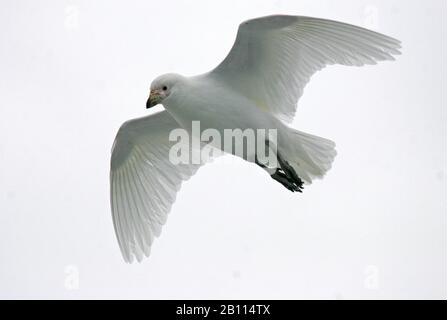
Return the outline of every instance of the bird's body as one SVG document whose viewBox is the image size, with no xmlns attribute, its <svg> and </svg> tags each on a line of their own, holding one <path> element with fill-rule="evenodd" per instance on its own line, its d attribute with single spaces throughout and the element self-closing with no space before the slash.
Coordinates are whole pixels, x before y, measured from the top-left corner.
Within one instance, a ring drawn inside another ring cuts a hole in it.
<svg viewBox="0 0 447 320">
<path fill-rule="evenodd" d="M 212 146 L 237 155 L 260 166 L 289 190 L 301 192 L 304 183 L 310 184 L 314 179 L 323 177 L 330 168 L 336 154 L 335 145 L 332 141 L 295 130 L 287 125 L 294 117 L 297 102 L 302 94 L 304 87 L 314 73 L 328 65 L 335 64 L 359 66 L 385 60 L 393 60 L 393 55 L 399 54 L 400 42 L 392 38 L 358 27 L 334 21 L 307 17 L 287 16 L 268 16 L 241 23 L 234 46 L 223 62 L 213 70 L 200 76 L 186 77 L 176 74 L 162 75 L 152 82 L 150 96 L 147 103 L 148 108 L 161 103 L 166 110 L 150 116 L 126 122 L 120 129 L 113 147 L 111 171 L 111 203 L 115 229 L 124 259 L 130 263 L 135 256 L 140 261 L 144 255 L 148 256 L 154 236 L 158 236 L 182 181 L 192 176 L 203 163 L 174 163 L 170 157 L 174 142 L 169 138 L 174 129 L 184 129 L 197 140 L 205 130 L 210 129 L 225 137 L 226 130 L 275 130 L 275 136 L 255 136 L 256 151 L 239 153 L 233 148 L 228 149 L 221 143 L 211 142 Z M 277 164 L 273 167 L 258 160 L 259 144 L 273 150 Z M 194 122 L 200 123 L 200 132 L 194 132 Z M 202 149 L 204 144 L 187 146 L 191 149 Z M 245 146 L 243 141 L 238 141 L 239 146 Z"/>
<path fill-rule="evenodd" d="M 250 100 L 234 90 L 224 82 L 220 82 L 209 73 L 203 75 L 191 77 L 181 77 L 179 88 L 175 95 L 164 100 L 164 105 L 169 114 L 184 128 L 191 132 L 191 125 L 193 121 L 200 121 L 200 127 L 202 131 L 208 129 L 214 129 L 218 131 L 223 138 L 225 130 L 230 130 L 239 129 L 243 130 L 250 129 L 254 130 L 261 129 L 278 129 L 280 134 L 286 129 L 285 125 L 271 114 L 260 109 Z"/>
</svg>

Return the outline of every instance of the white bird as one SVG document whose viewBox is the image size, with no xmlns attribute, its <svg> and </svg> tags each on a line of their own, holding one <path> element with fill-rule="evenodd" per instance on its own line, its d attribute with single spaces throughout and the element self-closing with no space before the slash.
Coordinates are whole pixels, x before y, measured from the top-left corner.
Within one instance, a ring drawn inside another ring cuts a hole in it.
<svg viewBox="0 0 447 320">
<path fill-rule="evenodd" d="M 287 124 L 293 120 L 297 104 L 305 86 L 313 74 L 328 65 L 337 64 L 352 66 L 361 66 L 385 60 L 394 60 L 393 55 L 400 54 L 400 41 L 363 28 L 339 22 L 309 17 L 274 15 L 246 21 L 240 25 L 234 45 L 225 60 L 213 70 L 203 75 L 187 77 L 176 74 L 161 75 L 152 82 L 147 107 L 162 104 L 166 110 L 149 116 L 128 121 L 119 130 L 112 149 L 110 180 L 111 207 L 115 231 L 124 260 L 129 263 L 149 255 L 153 239 L 159 235 L 182 182 L 192 176 L 201 164 L 173 164 L 169 159 L 169 150 L 175 142 L 168 140 L 172 129 L 183 128 L 191 132 L 191 121 L 200 121 L 202 128 L 214 128 L 220 132 L 225 129 L 277 129 L 277 157 L 279 166 L 273 170 L 256 161 L 262 167 L 276 180 L 292 191 L 301 191 L 304 183 L 310 184 L 313 179 L 322 177 L 330 168 L 336 154 L 335 145 L 332 141 L 291 129 Z"/>
</svg>

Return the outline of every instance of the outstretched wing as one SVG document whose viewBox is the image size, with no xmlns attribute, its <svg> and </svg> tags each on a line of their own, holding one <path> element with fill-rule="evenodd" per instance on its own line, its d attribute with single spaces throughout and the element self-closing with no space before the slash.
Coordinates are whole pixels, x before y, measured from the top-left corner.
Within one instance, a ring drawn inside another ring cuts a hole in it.
<svg viewBox="0 0 447 320">
<path fill-rule="evenodd" d="M 258 107 L 273 114 L 286 122 L 292 121 L 296 111 L 296 105 L 303 92 L 304 87 L 314 73 L 328 65 L 337 64 L 352 66 L 361 66 L 367 64 L 374 64 L 378 61 L 387 60 L 394 60 L 393 55 L 399 54 L 400 42 L 387 36 L 355 26 L 335 21 L 308 17 L 276 15 L 246 21 L 240 25 L 234 45 L 226 58 L 211 74 L 226 82 L 230 86 L 256 103 Z"/>
<path fill-rule="evenodd" d="M 172 130 L 180 127 L 166 110 L 150 116 L 129 121 L 123 124 L 116 137 L 112 151 L 110 179 L 110 186 L 111 204 L 114 227 L 122 254 L 126 262 L 132 262 L 135 257 L 140 262 L 144 255 L 148 256 L 154 237 L 160 235 L 162 225 L 166 222 L 167 216 L 182 182 L 190 177 L 196 172 L 200 165 L 196 164 L 172 164 L 169 159 L 169 151 L 174 142 L 169 141 L 169 135 Z"/>
</svg>

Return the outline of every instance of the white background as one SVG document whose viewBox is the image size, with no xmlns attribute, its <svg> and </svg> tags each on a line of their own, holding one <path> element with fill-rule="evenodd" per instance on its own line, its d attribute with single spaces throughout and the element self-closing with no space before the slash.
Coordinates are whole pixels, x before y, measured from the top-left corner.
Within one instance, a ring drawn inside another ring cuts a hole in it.
<svg viewBox="0 0 447 320">
<path fill-rule="evenodd" d="M 2 1 L 0 12 L 0 298 L 320 298 L 329 299 L 368 298 L 447 298 L 447 193 L 447 113 L 445 84 L 447 47 L 446 2 L 397 0 L 295 1 L 277 0 L 249 2 L 236 0 L 214 1 Z M 125 120 L 149 114 L 145 107 L 150 81 L 161 73 L 171 72 L 192 75 L 210 70 L 224 58 L 234 41 L 238 24 L 246 19 L 274 13 L 307 15 L 334 19 L 370 28 L 400 39 L 403 43 L 403 54 L 396 62 L 361 68 L 330 67 L 314 76 L 300 102 L 294 127 L 336 141 L 339 155 L 326 178 L 306 188 L 304 194 L 293 194 L 271 179 L 261 169 L 238 160 L 217 162 L 203 168 L 183 186 L 160 238 L 154 244 L 151 256 L 141 264 L 128 265 L 123 262 L 115 237 L 110 213 L 108 180 L 110 151 L 117 129 Z"/>
</svg>

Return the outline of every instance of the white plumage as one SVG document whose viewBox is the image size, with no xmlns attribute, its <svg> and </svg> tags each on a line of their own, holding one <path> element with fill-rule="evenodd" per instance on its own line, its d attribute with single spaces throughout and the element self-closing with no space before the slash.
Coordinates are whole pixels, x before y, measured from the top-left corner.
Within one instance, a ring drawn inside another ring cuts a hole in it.
<svg viewBox="0 0 447 320">
<path fill-rule="evenodd" d="M 399 54 L 400 42 L 384 35 L 358 27 L 334 21 L 300 16 L 270 16 L 246 21 L 240 25 L 235 43 L 229 54 L 220 65 L 209 73 L 189 78 L 174 74 L 163 75 L 152 82 L 150 105 L 162 103 L 167 110 L 150 116 L 126 122 L 119 130 L 113 147 L 110 178 L 112 214 L 116 233 L 122 254 L 126 262 L 132 262 L 135 256 L 138 261 L 149 254 L 154 237 L 159 235 L 168 213 L 182 182 L 190 177 L 198 170 L 199 164 L 186 164 L 174 165 L 169 160 L 169 150 L 173 143 L 169 141 L 169 132 L 178 127 L 190 130 L 192 121 L 200 121 L 202 129 L 213 128 L 221 132 L 225 129 L 276 129 L 278 133 L 278 153 L 284 162 L 279 173 L 272 174 L 271 169 L 265 168 L 274 178 L 293 191 L 301 191 L 300 182 L 311 183 L 314 178 L 322 177 L 330 168 L 335 155 L 335 145 L 332 141 L 301 132 L 288 127 L 284 122 L 291 122 L 295 114 L 297 103 L 303 92 L 304 87 L 314 73 L 328 65 L 337 64 L 352 66 L 360 66 L 384 60 L 394 60 L 393 55 Z"/>
</svg>

